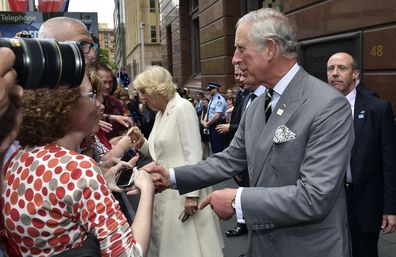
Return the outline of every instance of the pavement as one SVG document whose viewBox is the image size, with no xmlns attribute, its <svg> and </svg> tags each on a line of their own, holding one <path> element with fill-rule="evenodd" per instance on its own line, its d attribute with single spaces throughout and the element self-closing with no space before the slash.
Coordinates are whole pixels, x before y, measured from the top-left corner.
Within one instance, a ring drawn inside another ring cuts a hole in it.
<svg viewBox="0 0 396 257">
<path fill-rule="evenodd" d="M 225 246 L 223 250 L 224 257 L 238 257 L 242 254 L 246 253 L 248 245 L 248 236 L 246 235 L 241 236 L 232 238 L 225 237 L 224 232 L 234 227 L 236 223 L 236 218 L 232 218 L 227 221 L 222 221 L 220 225 L 223 235 Z M 378 245 L 379 257 L 396 257 L 396 232 L 386 235 L 381 234 Z M 214 189 L 219 189 L 228 187 L 235 188 L 236 184 L 232 180 L 228 180 L 214 186 Z"/>
<path fill-rule="evenodd" d="M 380 235 L 380 237 L 378 245 L 379 253 L 379 257 L 396 257 L 396 232 L 394 232 L 394 233 L 386 235 Z"/>
</svg>

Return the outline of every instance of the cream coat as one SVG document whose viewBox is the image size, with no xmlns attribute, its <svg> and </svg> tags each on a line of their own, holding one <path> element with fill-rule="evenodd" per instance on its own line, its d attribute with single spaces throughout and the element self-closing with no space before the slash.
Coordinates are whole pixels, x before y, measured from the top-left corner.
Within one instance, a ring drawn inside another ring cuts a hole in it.
<svg viewBox="0 0 396 257">
<path fill-rule="evenodd" d="M 149 250 L 148 257 L 175 257 L 179 256 L 200 257 L 218 257 L 223 256 L 222 250 L 223 242 L 217 217 L 210 208 L 203 209 L 183 223 L 178 219 L 180 214 L 184 209 L 185 197 L 198 197 L 202 199 L 212 191 L 211 186 L 200 190 L 194 191 L 182 196 L 176 191 L 172 190 L 167 190 L 155 196 L 154 205 L 152 235 Z M 198 122 L 196 115 L 195 110 L 190 102 L 176 94 L 174 98 L 169 101 L 164 112 L 158 112 L 156 116 L 154 125 L 148 141 L 147 140 L 140 151 L 144 154 L 150 154 L 154 160 L 167 167 L 176 167 L 188 164 L 194 164 L 202 159 L 202 147 L 200 137 Z"/>
</svg>

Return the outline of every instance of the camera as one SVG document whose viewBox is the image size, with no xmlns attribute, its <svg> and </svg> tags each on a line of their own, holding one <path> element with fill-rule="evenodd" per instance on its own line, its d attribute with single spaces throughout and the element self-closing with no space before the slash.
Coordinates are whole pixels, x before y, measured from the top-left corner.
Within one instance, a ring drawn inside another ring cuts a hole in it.
<svg viewBox="0 0 396 257">
<path fill-rule="evenodd" d="M 14 53 L 16 57 L 14 68 L 17 73 L 17 81 L 23 88 L 28 89 L 48 88 L 53 89 L 60 85 L 67 86 L 71 88 L 80 86 L 84 75 L 85 69 L 84 55 L 77 43 L 71 42 L 58 42 L 52 39 L 20 38 L 0 38 L 0 47 L 6 47 L 11 49 Z"/>
</svg>

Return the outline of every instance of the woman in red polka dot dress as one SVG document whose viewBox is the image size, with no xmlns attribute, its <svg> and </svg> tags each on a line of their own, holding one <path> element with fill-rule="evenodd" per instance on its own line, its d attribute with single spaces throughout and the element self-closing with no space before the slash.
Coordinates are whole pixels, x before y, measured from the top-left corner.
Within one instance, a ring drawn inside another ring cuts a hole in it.
<svg viewBox="0 0 396 257">
<path fill-rule="evenodd" d="M 22 146 L 20 150 L 15 152 L 6 165 L 1 204 L 5 227 L 8 237 L 18 248 L 23 256 L 50 256 L 81 245 L 89 232 L 96 235 L 100 243 L 102 256 L 144 256 L 147 251 L 152 212 L 153 188 L 150 176 L 144 171 L 135 172 L 135 186 L 141 194 L 139 205 L 134 222 L 130 227 L 106 183 L 107 179 L 114 182 L 114 174 L 128 163 L 120 163 L 106 171 L 106 179 L 94 160 L 78 153 L 80 142 L 98 123 L 97 106 L 94 99 L 90 99 L 91 92 L 80 92 L 80 89 L 57 89 L 55 90 L 45 90 L 25 91 L 23 102 L 23 120 L 18 138 Z"/>
</svg>

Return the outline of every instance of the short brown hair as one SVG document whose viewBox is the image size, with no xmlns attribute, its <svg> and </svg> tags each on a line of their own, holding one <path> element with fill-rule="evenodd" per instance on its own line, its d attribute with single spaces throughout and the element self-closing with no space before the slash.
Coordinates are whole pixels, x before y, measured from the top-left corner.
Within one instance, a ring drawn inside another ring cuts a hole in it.
<svg viewBox="0 0 396 257">
<path fill-rule="evenodd" d="M 19 142 L 23 146 L 29 146 L 47 144 L 63 137 L 69 129 L 72 115 L 77 102 L 81 95 L 79 88 L 72 89 L 64 88 L 51 89 L 25 90 L 22 100 L 23 115 L 23 119 L 18 137 Z"/>
</svg>

